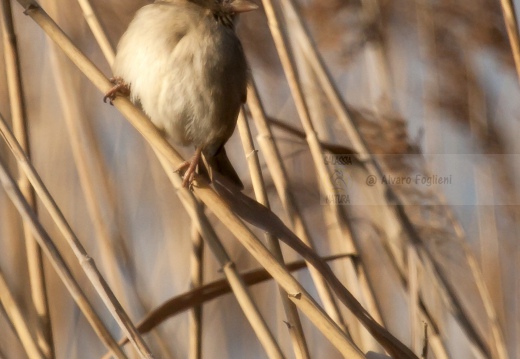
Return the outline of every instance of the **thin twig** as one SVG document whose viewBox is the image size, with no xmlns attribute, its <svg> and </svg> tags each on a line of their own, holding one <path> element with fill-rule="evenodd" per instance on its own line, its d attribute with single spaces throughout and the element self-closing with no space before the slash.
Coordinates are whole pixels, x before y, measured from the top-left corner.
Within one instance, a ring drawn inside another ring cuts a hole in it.
<svg viewBox="0 0 520 359">
<path fill-rule="evenodd" d="M 87 118 L 81 111 L 81 105 L 75 97 L 71 95 L 72 87 L 71 76 L 67 75 L 66 69 L 72 67 L 66 58 L 60 53 L 58 48 L 51 43 L 51 64 L 65 124 L 65 128 L 69 142 L 74 163 L 76 168 L 88 215 L 91 221 L 96 243 L 99 247 L 99 257 L 100 265 L 106 275 L 107 281 L 116 295 L 120 298 L 121 304 L 126 307 L 130 307 L 127 292 L 138 298 L 133 286 L 124 287 L 126 274 L 131 270 L 123 264 L 129 262 L 124 249 L 124 244 L 118 227 L 111 225 L 115 222 L 114 217 L 115 210 L 106 179 L 108 175 L 98 151 L 99 147 L 92 134 L 90 124 Z M 143 311 L 144 305 L 140 305 L 137 311 Z M 118 250 L 120 246 L 124 250 Z"/>
<path fill-rule="evenodd" d="M 273 127 L 273 128 L 277 128 L 301 139 L 305 140 L 306 136 L 305 132 L 300 130 L 293 126 L 283 121 L 273 117 L 267 115 L 266 119 L 267 123 Z M 352 155 L 357 160 L 356 153 L 353 149 L 349 147 L 344 145 L 340 145 L 320 140 L 320 144 L 324 150 L 328 151 L 333 154 L 348 155 Z"/>
<path fill-rule="evenodd" d="M 9 94 L 13 132 L 26 153 L 30 154 L 27 128 L 26 124 L 27 120 L 21 76 L 21 69 L 17 46 L 16 35 L 14 29 L 10 0 L 3 0 L 0 9 L 0 16 L 2 20 L 3 44 Z M 41 250 L 32 236 L 28 225 L 24 223 L 24 232 L 31 289 L 31 297 L 37 316 L 36 335 L 38 346 L 47 358 L 54 358 L 54 346 L 47 293 L 43 260 Z M 36 205 L 34 192 L 26 176 L 20 169 L 18 183 L 26 199 L 33 209 L 36 210 Z"/>
<path fill-rule="evenodd" d="M 0 160 L 0 180 L 7 194 L 23 218 L 31 227 L 34 237 L 51 263 L 75 301 L 101 340 L 112 353 L 118 358 L 126 358 L 126 356 L 119 347 L 102 321 L 93 309 L 85 295 L 76 281 L 61 255 L 32 210 L 15 182 L 7 171 L 3 163 Z M 91 258 L 86 255 L 82 258 L 82 263 L 92 262 Z"/>
</svg>

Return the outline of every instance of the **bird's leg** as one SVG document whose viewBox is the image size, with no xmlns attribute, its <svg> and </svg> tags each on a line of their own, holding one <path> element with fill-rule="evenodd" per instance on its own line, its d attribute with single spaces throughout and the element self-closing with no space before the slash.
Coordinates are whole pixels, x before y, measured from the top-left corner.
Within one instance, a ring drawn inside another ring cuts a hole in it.
<svg viewBox="0 0 520 359">
<path fill-rule="evenodd" d="M 182 187 L 187 188 L 188 184 L 190 185 L 194 178 L 196 168 L 201 158 L 202 148 L 198 147 L 195 152 L 195 153 L 189 161 L 185 161 L 174 171 L 179 173 L 184 172 L 183 177 Z"/>
<path fill-rule="evenodd" d="M 109 101 L 110 105 L 113 105 L 112 101 L 116 98 L 117 95 L 128 96 L 130 95 L 130 85 L 126 84 L 122 77 L 114 77 L 109 79 L 110 82 L 114 85 L 109 91 L 105 93 L 103 100 L 106 104 L 107 98 Z"/>
</svg>

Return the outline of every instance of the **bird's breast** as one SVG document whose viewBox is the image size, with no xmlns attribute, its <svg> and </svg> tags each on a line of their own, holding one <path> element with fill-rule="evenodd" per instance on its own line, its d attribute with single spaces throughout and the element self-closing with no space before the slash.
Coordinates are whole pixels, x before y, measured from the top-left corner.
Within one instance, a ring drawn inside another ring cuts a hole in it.
<svg viewBox="0 0 520 359">
<path fill-rule="evenodd" d="M 134 98 L 139 100 L 144 111 L 148 114 L 155 125 L 164 130 L 173 139 L 184 144 L 192 143 L 196 146 L 220 147 L 231 135 L 235 127 L 237 115 L 245 94 L 247 81 L 247 66 L 240 42 L 233 31 L 219 24 L 211 17 L 183 8 L 186 16 L 182 16 L 179 6 L 168 6 L 162 9 L 148 5 L 139 12 L 120 42 L 114 73 L 122 77 L 130 84 Z"/>
</svg>

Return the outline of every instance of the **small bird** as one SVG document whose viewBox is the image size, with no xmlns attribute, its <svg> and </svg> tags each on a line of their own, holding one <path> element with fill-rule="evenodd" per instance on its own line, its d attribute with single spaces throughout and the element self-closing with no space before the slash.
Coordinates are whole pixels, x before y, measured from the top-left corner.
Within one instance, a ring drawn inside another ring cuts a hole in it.
<svg viewBox="0 0 520 359">
<path fill-rule="evenodd" d="M 115 86 L 106 94 L 105 99 L 113 100 L 118 94 L 129 95 L 132 101 L 141 106 L 154 124 L 159 129 L 170 139 L 179 144 L 195 146 L 195 153 L 191 160 L 183 163 L 176 171 L 184 172 L 183 187 L 190 185 L 202 154 L 211 170 L 221 173 L 242 189 L 242 183 L 227 157 L 224 146 L 234 131 L 240 107 L 246 100 L 247 83 L 249 70 L 242 46 L 234 30 L 234 20 L 238 14 L 259 8 L 249 0 L 161 0 L 145 6 L 138 11 L 118 44 L 113 70 L 114 76 L 111 80 Z"/>
</svg>

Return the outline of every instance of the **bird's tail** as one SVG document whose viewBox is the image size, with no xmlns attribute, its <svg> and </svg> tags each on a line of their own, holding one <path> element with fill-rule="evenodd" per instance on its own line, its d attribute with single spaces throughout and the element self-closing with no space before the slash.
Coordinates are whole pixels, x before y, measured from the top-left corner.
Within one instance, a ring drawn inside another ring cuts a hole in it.
<svg viewBox="0 0 520 359">
<path fill-rule="evenodd" d="M 231 163 L 226 153 L 224 146 L 222 146 L 216 153 L 214 156 L 205 156 L 206 168 L 210 178 L 213 179 L 212 171 L 216 171 L 230 180 L 237 186 L 241 189 L 245 188 L 244 187 L 242 182 Z"/>
</svg>

